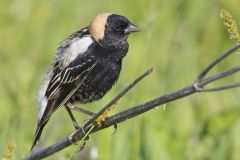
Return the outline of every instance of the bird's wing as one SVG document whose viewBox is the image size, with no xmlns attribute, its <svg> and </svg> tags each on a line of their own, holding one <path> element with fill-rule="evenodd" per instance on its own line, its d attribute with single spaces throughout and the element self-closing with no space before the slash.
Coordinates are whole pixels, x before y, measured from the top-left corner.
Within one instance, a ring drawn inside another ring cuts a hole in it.
<svg viewBox="0 0 240 160">
<path fill-rule="evenodd" d="M 40 138 L 43 129 L 50 117 L 59 107 L 68 101 L 68 100 L 75 92 L 81 85 L 85 79 L 89 74 L 96 64 L 96 60 L 92 59 L 93 58 L 85 59 L 87 58 L 82 58 L 82 63 L 81 60 L 77 62 L 78 66 L 77 64 L 76 66 L 76 61 L 72 62 L 69 66 L 62 70 L 61 70 L 57 67 L 56 66 L 53 70 L 53 75 L 50 81 L 46 91 L 45 97 L 47 100 L 47 104 L 45 109 L 43 113 L 38 122 L 37 130 L 36 130 L 33 144 L 31 150 L 34 150 L 34 148 L 38 142 Z"/>
<path fill-rule="evenodd" d="M 66 103 L 69 99 L 76 91 L 81 85 L 90 72 L 94 67 L 96 63 L 95 59 L 91 58 L 87 59 L 84 58 L 81 63 L 81 59 L 76 60 L 72 62 L 69 66 L 62 70 L 58 68 L 54 68 L 55 72 L 51 80 L 50 81 L 46 91 L 45 97 L 47 98 L 47 105 L 45 110 L 40 120 L 39 121 L 39 125 L 46 123 L 52 114 L 61 106 Z M 76 65 L 76 61 L 78 61 L 77 64 L 79 65 Z"/>
<path fill-rule="evenodd" d="M 39 124 L 40 126 L 47 122 L 50 117 L 56 110 L 58 108 L 66 102 L 82 83 L 88 74 L 88 73 L 92 68 L 94 64 L 94 60 L 91 56 L 88 60 L 85 53 L 90 45 L 93 44 L 93 40 L 91 38 L 88 28 L 83 29 L 78 31 L 69 36 L 67 39 L 62 42 L 57 50 L 55 61 L 50 73 L 51 73 L 44 84 L 46 84 L 46 87 L 44 86 L 41 88 L 39 96 L 41 106 L 41 110 L 39 116 Z"/>
<path fill-rule="evenodd" d="M 52 68 L 51 68 L 43 82 L 42 86 L 39 92 L 40 111 L 39 116 L 38 124 L 33 144 L 31 151 L 35 147 L 39 140 L 43 129 L 45 125 L 51 116 L 61 105 L 65 104 L 81 85 L 86 78 L 89 74 L 96 64 L 96 60 L 94 56 L 92 57 L 87 56 L 87 50 L 94 42 L 91 37 L 88 28 L 85 28 L 81 30 L 74 33 L 61 43 L 57 50 L 57 54 L 55 58 L 55 62 Z"/>
</svg>

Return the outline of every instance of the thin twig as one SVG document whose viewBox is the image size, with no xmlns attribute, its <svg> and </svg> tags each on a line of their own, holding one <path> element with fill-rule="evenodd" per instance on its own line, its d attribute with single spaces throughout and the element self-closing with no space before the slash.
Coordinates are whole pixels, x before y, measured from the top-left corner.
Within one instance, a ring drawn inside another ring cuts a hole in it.
<svg viewBox="0 0 240 160">
<path fill-rule="evenodd" d="M 203 79 L 198 82 L 200 86 L 204 85 L 204 86 L 210 83 L 219 79 L 221 79 L 231 75 L 235 73 L 240 71 L 240 66 L 236 66 L 238 67 L 234 67 L 225 71 L 215 74 L 214 75 L 207 78 Z"/>
<path fill-rule="evenodd" d="M 226 90 L 234 88 L 240 87 L 240 83 L 233 83 L 235 84 L 231 84 L 217 87 L 202 89 L 198 90 L 198 92 L 210 92 L 219 91 Z"/>
<path fill-rule="evenodd" d="M 198 80 L 200 80 L 204 78 L 205 76 L 210 70 L 224 59 L 233 53 L 239 48 L 240 48 L 240 44 L 237 45 L 231 48 L 224 53 L 218 57 L 203 70 L 199 75 L 197 79 Z"/>
</svg>

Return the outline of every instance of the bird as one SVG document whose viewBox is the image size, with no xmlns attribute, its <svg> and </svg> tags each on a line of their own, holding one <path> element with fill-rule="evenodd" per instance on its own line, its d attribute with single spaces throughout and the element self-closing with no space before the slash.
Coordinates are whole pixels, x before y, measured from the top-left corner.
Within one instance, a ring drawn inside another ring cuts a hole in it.
<svg viewBox="0 0 240 160">
<path fill-rule="evenodd" d="M 104 13 L 100 13 L 95 17 L 92 20 L 88 26 L 82 29 L 77 31 L 61 42 L 58 48 L 57 48 L 54 60 L 42 82 L 38 95 L 39 111 L 37 127 L 33 143 L 31 148 L 31 152 L 39 142 L 43 129 L 53 114 L 62 106 L 64 106 L 68 112 L 75 128 L 80 128 L 79 127 L 71 111 L 73 109 L 79 110 L 84 113 L 92 115 L 92 112 L 80 108 L 74 107 L 74 103 L 86 104 L 100 99 L 109 91 L 119 78 L 120 73 L 122 66 L 122 61 L 129 49 L 128 38 L 131 33 L 140 31 L 140 29 L 124 16 L 108 12 Z"/>
</svg>

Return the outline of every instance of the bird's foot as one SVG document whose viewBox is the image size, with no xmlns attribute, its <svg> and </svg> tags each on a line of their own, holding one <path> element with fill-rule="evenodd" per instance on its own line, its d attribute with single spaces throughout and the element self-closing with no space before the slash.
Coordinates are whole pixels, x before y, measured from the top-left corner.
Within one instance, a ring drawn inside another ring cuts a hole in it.
<svg viewBox="0 0 240 160">
<path fill-rule="evenodd" d="M 86 134 L 85 130 L 86 126 L 86 124 L 88 121 L 89 120 L 84 120 L 82 124 L 82 128 L 81 128 L 83 133 Z"/>
<path fill-rule="evenodd" d="M 68 136 L 68 139 L 70 143 L 75 145 L 79 145 L 79 143 L 73 141 L 73 134 L 75 133 L 71 134 Z M 83 141 L 83 142 L 80 147 L 79 151 L 82 151 L 80 150 L 84 149 L 86 143 L 89 139 L 89 136 L 86 136 L 84 140 Z"/>
<path fill-rule="evenodd" d="M 70 143 L 76 145 L 78 145 L 78 143 L 73 141 L 73 133 L 67 136 Z"/>
</svg>

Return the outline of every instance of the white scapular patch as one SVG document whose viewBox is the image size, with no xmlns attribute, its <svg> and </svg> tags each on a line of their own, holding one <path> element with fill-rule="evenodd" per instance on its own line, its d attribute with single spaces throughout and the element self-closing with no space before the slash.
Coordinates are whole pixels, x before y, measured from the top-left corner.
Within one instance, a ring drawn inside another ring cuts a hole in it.
<svg viewBox="0 0 240 160">
<path fill-rule="evenodd" d="M 84 36 L 86 37 L 82 37 L 75 40 L 69 47 L 65 52 L 66 52 L 63 58 L 64 59 L 63 62 L 63 67 L 65 67 L 69 65 L 78 55 L 82 54 L 87 51 L 88 48 L 93 42 L 92 38 L 89 36 Z"/>
<path fill-rule="evenodd" d="M 72 52 L 71 54 L 75 59 L 78 54 L 83 54 L 93 42 L 92 38 L 89 36 L 84 37 L 80 38 L 74 42 L 70 45 L 70 52 Z"/>
</svg>

